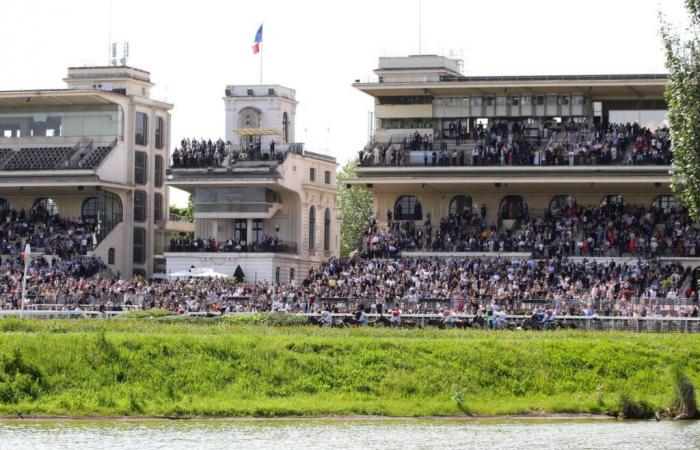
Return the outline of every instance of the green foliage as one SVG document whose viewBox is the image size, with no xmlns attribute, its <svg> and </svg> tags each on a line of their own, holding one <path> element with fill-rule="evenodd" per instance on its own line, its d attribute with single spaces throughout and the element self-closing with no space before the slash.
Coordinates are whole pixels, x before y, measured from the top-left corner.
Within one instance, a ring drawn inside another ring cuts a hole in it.
<svg viewBox="0 0 700 450">
<path fill-rule="evenodd" d="M 15 404 L 22 400 L 29 399 L 33 400 L 39 397 L 43 390 L 43 384 L 44 380 L 41 371 L 33 365 L 25 361 L 19 349 L 15 348 L 11 355 L 4 355 L 0 361 L 0 403 Z"/>
<path fill-rule="evenodd" d="M 164 309 L 146 309 L 148 310 L 131 311 L 120 315 L 115 318 L 121 320 L 134 319 L 151 318 L 155 318 L 171 316 L 176 315 L 172 311 Z"/>
<path fill-rule="evenodd" d="M 193 197 L 191 194 L 188 198 L 187 206 L 183 208 L 172 205 L 169 206 L 169 213 L 175 214 L 184 218 L 190 222 L 194 222 L 194 208 Z"/>
<path fill-rule="evenodd" d="M 655 412 L 653 406 L 644 400 L 638 401 L 633 398 L 629 393 L 624 393 L 620 395 L 619 408 L 619 412 L 620 416 L 626 419 L 648 419 L 654 417 Z"/>
<path fill-rule="evenodd" d="M 240 265 L 238 265 L 235 270 L 233 276 L 234 280 L 235 278 L 236 283 L 241 283 L 245 281 L 245 275 Z"/>
<path fill-rule="evenodd" d="M 223 320 L 233 324 L 244 325 L 284 326 L 301 326 L 309 324 L 307 317 L 278 313 L 268 313 L 246 314 L 232 314 L 225 316 Z"/>
<path fill-rule="evenodd" d="M 466 390 L 460 387 L 454 387 L 453 390 L 452 400 L 456 403 L 460 411 L 467 415 L 471 415 L 471 411 L 467 404 L 465 400 Z"/>
<path fill-rule="evenodd" d="M 680 365 L 675 365 L 672 369 L 672 375 L 674 390 L 672 403 L 669 409 L 673 416 L 689 419 L 696 418 L 698 415 L 696 400 L 695 387 L 693 383 L 683 370 Z"/>
<path fill-rule="evenodd" d="M 410 330 L 385 328 L 330 329 L 306 326 L 282 326 L 297 318 L 277 314 L 232 316 L 194 321 L 173 319 L 77 320 L 25 320 L 27 326 L 0 334 L 0 414 L 101 415 L 239 416 L 366 414 L 401 416 L 461 414 L 507 414 L 535 412 L 599 412 L 618 409 L 620 393 L 633 392 L 641 410 L 661 410 L 675 394 L 669 367 L 681 363 L 690 381 L 700 380 L 700 341 L 692 334 L 639 334 L 571 331 L 494 333 L 472 330 Z"/>
<path fill-rule="evenodd" d="M 661 34 L 663 42 L 668 72 L 668 84 L 665 94 L 665 98 L 668 105 L 673 157 L 671 172 L 673 191 L 686 207 L 693 218 L 698 220 L 700 211 L 700 58 L 700 0 L 685 0 L 685 6 L 690 18 L 690 26 L 687 34 L 689 38 L 685 41 L 661 15 Z"/>
<path fill-rule="evenodd" d="M 339 214 L 341 218 L 340 241 L 340 255 L 346 257 L 354 250 L 359 248 L 361 244 L 362 236 L 366 226 L 373 215 L 373 201 L 372 194 L 367 190 L 358 186 L 348 187 L 342 180 L 353 178 L 355 175 L 355 170 L 358 164 L 358 160 L 353 160 L 344 165 L 337 174 L 337 184 L 339 193 L 337 206 Z"/>
</svg>

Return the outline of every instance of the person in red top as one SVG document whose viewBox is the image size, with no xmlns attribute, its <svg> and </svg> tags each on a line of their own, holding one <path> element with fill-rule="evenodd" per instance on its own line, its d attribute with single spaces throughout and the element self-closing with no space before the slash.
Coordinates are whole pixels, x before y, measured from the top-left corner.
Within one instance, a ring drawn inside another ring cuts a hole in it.
<svg viewBox="0 0 700 450">
<path fill-rule="evenodd" d="M 636 244 L 634 240 L 630 240 L 629 245 L 629 250 L 631 254 L 635 254 L 636 246 Z"/>
</svg>

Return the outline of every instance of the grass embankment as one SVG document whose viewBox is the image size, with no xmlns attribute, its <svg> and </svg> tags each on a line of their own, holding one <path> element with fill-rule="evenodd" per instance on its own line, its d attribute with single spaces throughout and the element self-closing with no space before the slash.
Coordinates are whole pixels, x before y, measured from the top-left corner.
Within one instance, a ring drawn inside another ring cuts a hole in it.
<svg viewBox="0 0 700 450">
<path fill-rule="evenodd" d="M 660 409 L 668 405 L 674 390 L 670 367 L 680 363 L 694 383 L 700 382 L 700 339 L 692 335 L 629 334 L 582 332 L 497 332 L 461 330 L 322 329 L 309 327 L 272 327 L 241 325 L 236 319 L 198 320 L 151 319 L 58 321 L 0 319 L 0 414 L 87 415 L 248 416 L 354 414 L 407 416 L 461 414 L 464 410 L 481 414 L 509 414 L 533 412 L 568 412 L 599 413 L 616 408 L 624 393 Z"/>
</svg>

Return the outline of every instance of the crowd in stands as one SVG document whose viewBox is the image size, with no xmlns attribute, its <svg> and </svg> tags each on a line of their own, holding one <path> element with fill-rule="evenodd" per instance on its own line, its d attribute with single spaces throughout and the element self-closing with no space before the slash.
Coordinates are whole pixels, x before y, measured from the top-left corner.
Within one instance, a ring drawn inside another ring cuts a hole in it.
<svg viewBox="0 0 700 450">
<path fill-rule="evenodd" d="M 542 217 L 531 217 L 525 203 L 518 218 L 511 229 L 486 222 L 486 209 L 483 205 L 479 212 L 472 212 L 470 207 L 461 212 L 442 218 L 434 231 L 431 218 L 428 214 L 421 227 L 414 221 L 394 221 L 390 211 L 387 229 L 380 230 L 375 220 L 368 225 L 364 240 L 364 255 L 368 257 L 395 257 L 402 251 L 493 252 L 527 252 L 538 258 L 559 258 L 567 256 L 635 256 L 649 258 L 664 256 L 691 257 L 700 256 L 700 233 L 684 209 L 679 207 L 663 208 L 656 206 L 648 208 L 612 202 L 598 207 L 578 206 L 574 200 L 558 211 L 546 211 Z"/>
<path fill-rule="evenodd" d="M 697 298 L 691 289 L 680 292 L 685 270 L 679 263 L 640 260 L 633 263 L 600 263 L 593 261 L 515 259 L 474 257 L 435 259 L 405 258 L 355 258 L 343 261 L 331 259 L 300 282 L 279 283 L 189 278 L 148 282 L 137 278 L 129 280 L 93 275 L 103 264 L 94 258 L 50 263 L 35 259 L 30 270 L 28 293 L 33 303 L 56 303 L 97 310 L 138 301 L 144 308 L 163 308 L 178 312 L 193 311 L 252 312 L 263 311 L 298 312 L 319 312 L 326 309 L 341 312 L 353 311 L 360 307 L 381 313 L 399 309 L 405 312 L 438 312 L 446 308 L 468 313 L 495 306 L 512 311 L 528 299 L 540 299 L 568 314 L 583 315 L 588 308 L 600 309 L 599 314 L 638 315 L 662 314 L 660 299 Z M 18 308 L 21 296 L 21 275 L 23 264 L 19 258 L 13 258 L 0 265 L 0 296 L 4 309 Z M 676 310 L 686 315 L 696 300 Z"/>
<path fill-rule="evenodd" d="M 432 136 L 415 133 L 410 140 L 400 143 L 376 143 L 360 153 L 361 165 L 379 165 L 402 166 L 421 163 L 425 166 L 565 166 L 622 164 L 644 165 L 669 165 L 671 161 L 671 142 L 668 128 L 662 127 L 652 131 L 637 124 L 612 124 L 605 128 L 572 123 L 561 124 L 551 134 L 548 127 L 541 126 L 536 136 L 528 135 L 524 124 L 511 121 L 498 121 L 488 126 L 478 125 L 471 135 L 471 146 L 460 147 L 459 138 L 451 148 L 446 140 L 441 140 L 439 147 L 434 147 Z M 422 151 L 422 158 L 411 158 L 410 152 Z"/>
<path fill-rule="evenodd" d="M 259 241 L 247 241 L 244 239 L 231 239 L 218 241 L 213 238 L 203 239 L 199 237 L 195 238 L 192 234 L 186 237 L 182 238 L 172 238 L 170 241 L 169 251 L 174 252 L 278 252 L 287 250 L 288 244 L 282 241 L 276 236 L 263 235 Z"/>
<path fill-rule="evenodd" d="M 221 167 L 226 157 L 230 152 L 223 140 L 220 137 L 216 142 L 212 142 L 212 140 L 182 139 L 180 146 L 173 151 L 172 158 L 174 168 L 190 168 L 213 167 Z"/>
<path fill-rule="evenodd" d="M 29 243 L 32 248 L 49 255 L 56 255 L 63 259 L 70 259 L 77 255 L 84 255 L 93 248 L 96 238 L 96 221 L 88 219 L 68 219 L 55 215 L 49 215 L 45 208 L 39 206 L 34 208 L 28 214 L 24 209 L 18 212 L 14 210 L 5 210 L 0 213 L 0 255 L 18 255 L 24 251 L 24 244 Z"/>
<path fill-rule="evenodd" d="M 183 139 L 179 147 L 175 148 L 172 155 L 172 168 L 223 168 L 227 161 L 230 166 L 238 161 L 257 161 L 276 160 L 280 163 L 284 158 L 286 153 L 279 150 L 273 139 L 266 148 L 262 148 L 260 140 L 249 140 L 243 144 L 242 148 L 234 149 L 230 142 L 225 142 L 220 137 L 215 143 L 210 140 Z"/>
</svg>

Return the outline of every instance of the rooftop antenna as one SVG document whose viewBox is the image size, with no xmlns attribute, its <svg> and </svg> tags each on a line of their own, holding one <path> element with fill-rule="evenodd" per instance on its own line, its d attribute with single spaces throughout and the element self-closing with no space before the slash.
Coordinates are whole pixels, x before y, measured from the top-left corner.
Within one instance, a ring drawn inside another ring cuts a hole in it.
<svg viewBox="0 0 700 450">
<path fill-rule="evenodd" d="M 422 54 L 422 0 L 418 0 L 418 55 Z"/>
<path fill-rule="evenodd" d="M 112 41 L 111 46 L 111 58 L 110 65 L 112 66 L 116 66 L 117 64 L 117 43 Z"/>
<path fill-rule="evenodd" d="M 111 65 L 112 53 L 112 40 L 111 36 L 112 32 L 112 0 L 110 0 L 109 4 L 108 21 L 108 58 L 107 65 Z"/>
<path fill-rule="evenodd" d="M 123 54 L 121 59 L 120 62 L 122 66 L 126 66 L 129 55 L 129 44 L 126 40 L 124 43 L 123 41 Z"/>
</svg>

